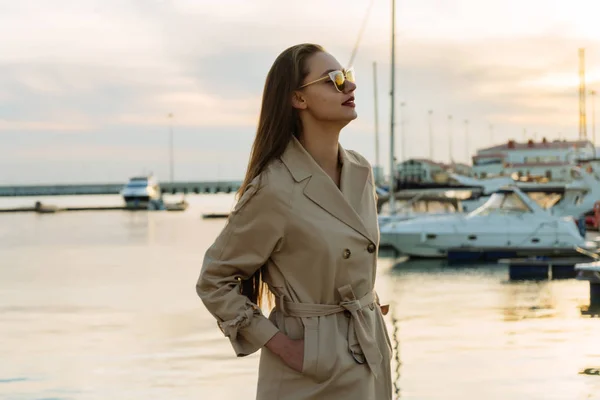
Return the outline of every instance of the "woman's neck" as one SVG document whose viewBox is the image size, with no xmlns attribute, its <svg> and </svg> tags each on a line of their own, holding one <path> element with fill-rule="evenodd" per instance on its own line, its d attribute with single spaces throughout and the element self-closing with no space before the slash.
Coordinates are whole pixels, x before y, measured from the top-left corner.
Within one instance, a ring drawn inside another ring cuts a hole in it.
<svg viewBox="0 0 600 400">
<path fill-rule="evenodd" d="M 299 141 L 320 167 L 332 180 L 340 189 L 341 179 L 341 164 L 339 160 L 339 147 L 338 143 L 340 131 L 339 127 L 335 126 L 329 126 L 322 124 L 317 124 L 305 123 L 308 121 L 303 121 L 303 131 L 300 136 Z"/>
<path fill-rule="evenodd" d="M 338 143 L 340 130 L 324 129 L 321 127 L 313 126 L 311 127 L 305 127 L 299 138 L 300 142 L 306 150 L 323 170 L 330 175 L 337 173 L 339 166 L 339 147 Z"/>
</svg>

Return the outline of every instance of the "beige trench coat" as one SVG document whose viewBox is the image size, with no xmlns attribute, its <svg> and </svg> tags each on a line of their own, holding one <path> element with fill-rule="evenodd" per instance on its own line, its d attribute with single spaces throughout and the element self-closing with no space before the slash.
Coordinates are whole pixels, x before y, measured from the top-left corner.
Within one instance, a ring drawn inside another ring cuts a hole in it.
<svg viewBox="0 0 600 400">
<path fill-rule="evenodd" d="M 248 355 L 261 349 L 257 395 L 258 400 L 353 399 L 392 399 L 391 364 L 392 350 L 386 327 L 374 290 L 379 233 L 376 210 L 376 197 L 370 164 L 356 152 L 346 151 L 340 146 L 339 155 L 343 163 L 340 190 L 318 165 L 297 139 L 293 138 L 281 158 L 271 163 L 238 201 L 225 227 L 212 246 L 207 250 L 197 286 L 197 293 L 231 343 L 238 357 Z M 265 281 L 276 295 L 276 304 L 268 319 L 261 313 L 260 309 L 239 292 L 239 278 L 246 279 L 266 263 Z M 263 346 L 279 330 L 293 339 L 305 338 L 303 372 L 296 372 Z"/>
</svg>

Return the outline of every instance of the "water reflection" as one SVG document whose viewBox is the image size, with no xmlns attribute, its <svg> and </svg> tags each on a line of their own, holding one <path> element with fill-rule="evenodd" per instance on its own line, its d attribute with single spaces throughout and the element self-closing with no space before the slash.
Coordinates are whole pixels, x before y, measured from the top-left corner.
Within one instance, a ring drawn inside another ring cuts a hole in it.
<svg viewBox="0 0 600 400">
<path fill-rule="evenodd" d="M 401 359 L 400 336 L 400 322 L 396 314 L 396 309 L 395 305 L 390 308 L 390 319 L 392 324 L 390 336 L 393 351 L 392 368 L 392 372 L 393 386 L 395 399 L 401 399 L 401 370 L 402 364 Z"/>
<path fill-rule="evenodd" d="M 391 275 L 398 278 L 400 284 L 410 277 L 410 281 L 418 280 L 422 286 L 431 283 L 451 285 L 459 281 L 462 286 L 467 282 L 474 285 L 496 283 L 497 285 L 488 295 L 494 293 L 498 295 L 498 306 L 493 308 L 501 310 L 504 321 L 513 321 L 531 318 L 550 318 L 555 316 L 560 310 L 569 313 L 567 309 L 571 307 L 572 311 L 578 309 L 580 304 L 585 302 L 585 297 L 581 298 L 581 285 L 575 280 L 555 281 L 525 281 L 513 282 L 508 280 L 508 270 L 506 266 L 495 263 L 484 263 L 480 264 L 470 263 L 462 265 L 450 263 L 445 259 L 411 259 L 403 258 L 394 263 L 390 271 Z M 441 293 L 444 287 L 440 286 L 433 289 L 435 293 Z M 574 291 L 578 294 L 572 299 Z M 561 299 L 564 303 L 560 307 Z"/>
<path fill-rule="evenodd" d="M 13 228 L 0 230 L 0 324 L 3 334 L 0 343 L 0 393 L 12 399 L 46 398 L 88 400 L 115 398 L 195 399 L 200 398 L 229 399 L 254 398 L 259 354 L 237 359 L 228 341 L 199 302 L 194 289 L 204 251 L 224 225 L 225 220 L 202 220 L 200 215 L 208 210 L 225 211 L 230 207 L 217 197 L 189 196 L 190 207 L 185 213 L 77 213 L 37 216 L 26 214 L 1 216 Z M 589 302 L 587 282 L 571 280 L 542 282 L 509 282 L 507 267 L 494 264 L 449 265 L 445 260 L 412 260 L 401 259 L 380 259 L 376 288 L 381 299 L 391 305 L 386 321 L 394 346 L 393 371 L 397 390 L 404 400 L 429 399 L 600 399 L 600 380 L 590 368 L 600 366 L 599 319 L 581 318 L 578 307 Z"/>
<path fill-rule="evenodd" d="M 393 268 L 394 273 L 417 272 L 421 271 L 422 272 L 429 273 L 442 272 L 443 269 L 449 265 L 446 259 L 424 259 L 412 258 L 404 257 L 399 259 L 394 263 Z"/>
<path fill-rule="evenodd" d="M 505 284 L 504 297 L 504 317 L 506 321 L 513 321 L 531 318 L 550 318 L 556 316 L 556 306 L 557 300 L 552 290 L 552 284 L 549 282 L 509 282 Z"/>
</svg>

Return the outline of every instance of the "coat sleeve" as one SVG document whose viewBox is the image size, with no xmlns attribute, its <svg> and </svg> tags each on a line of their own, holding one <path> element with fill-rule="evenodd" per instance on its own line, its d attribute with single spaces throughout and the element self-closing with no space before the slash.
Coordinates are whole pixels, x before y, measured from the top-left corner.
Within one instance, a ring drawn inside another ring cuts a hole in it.
<svg viewBox="0 0 600 400">
<path fill-rule="evenodd" d="M 259 307 L 240 292 L 241 281 L 249 278 L 266 263 L 270 256 L 280 248 L 284 236 L 285 210 L 287 206 L 279 193 L 262 178 L 255 179 L 237 203 L 229 217 L 227 224 L 205 255 L 200 275 L 196 287 L 197 293 L 208 310 L 217 320 L 218 325 L 231 342 L 237 356 L 244 356 L 254 353 L 265 345 L 278 331 L 277 327 L 263 315 Z"/>
</svg>

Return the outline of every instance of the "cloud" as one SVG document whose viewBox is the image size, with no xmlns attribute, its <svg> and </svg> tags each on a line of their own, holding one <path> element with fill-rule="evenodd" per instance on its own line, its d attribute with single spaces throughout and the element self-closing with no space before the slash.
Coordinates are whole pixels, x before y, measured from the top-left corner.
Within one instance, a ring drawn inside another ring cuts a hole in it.
<svg viewBox="0 0 600 400">
<path fill-rule="evenodd" d="M 167 148 L 151 147 L 147 147 L 141 152 L 136 145 L 98 145 L 74 144 L 66 146 L 62 144 L 52 144 L 41 147 L 34 147 L 22 150 L 19 154 L 19 158 L 21 162 L 32 161 L 37 161 L 41 159 L 48 161 L 61 161 L 68 160 L 72 162 L 101 162 L 107 155 L 116 158 L 130 162 L 146 162 L 149 160 L 164 160 L 160 162 L 166 162 L 169 154 Z M 176 156 L 177 162 L 182 162 L 186 163 L 195 161 L 200 156 L 205 157 L 207 161 L 216 162 L 231 157 L 231 154 L 226 151 L 204 151 L 198 148 L 182 148 L 180 147 L 176 149 Z"/>
<path fill-rule="evenodd" d="M 167 179 L 169 175 L 168 127 L 163 124 L 159 126 L 132 126 L 128 129 L 108 126 L 100 130 L 92 130 L 80 135 L 66 135 L 56 132 L 19 132 L 0 135 L 0 139 L 10 139 L 0 149 L 0 167 L 4 173 L 0 175 L 0 184 L 80 182 L 123 182 L 130 175 L 152 170 L 160 179 Z M 175 125 L 173 129 L 175 164 L 175 178 L 183 180 L 211 180 L 218 176 L 222 179 L 240 179 L 246 166 L 254 131 L 246 128 L 219 128 L 215 127 L 193 128 Z"/>
<path fill-rule="evenodd" d="M 159 124 L 165 122 L 164 111 L 167 110 L 173 113 L 173 119 L 178 126 L 212 127 L 225 125 L 231 127 L 241 126 L 246 127 L 252 127 L 256 126 L 260 109 L 260 96 L 225 98 L 194 91 L 182 91 L 180 92 L 167 92 L 156 95 L 146 101 L 144 107 L 149 110 L 150 114 L 140 114 L 136 115 L 128 114 L 119 116 L 115 123 L 134 124 Z"/>
<path fill-rule="evenodd" d="M 264 79 L 275 57 L 287 46 L 302 42 L 320 42 L 344 64 L 349 58 L 369 0 L 347 0 L 343 2 L 242 0 L 57 0 L 49 3 L 32 0 L 0 3 L 0 36 L 11 39 L 0 41 L 0 156 L 15 161 L 18 154 L 33 161 L 26 149 L 37 143 L 53 144 L 53 153 L 80 162 L 98 157 L 119 164 L 135 142 L 137 163 L 151 165 L 163 150 L 154 149 L 168 124 L 167 114 L 173 112 L 177 136 L 195 149 L 222 149 L 233 143 L 232 152 L 247 151 L 257 121 Z M 591 12 L 581 16 L 572 5 L 535 0 L 524 3 L 491 0 L 484 3 L 472 0 L 399 2 L 397 13 L 396 120 L 399 152 L 403 142 L 406 156 L 428 156 L 428 110 L 433 110 L 434 156 L 445 162 L 449 155 L 448 132 L 454 132 L 454 152 L 466 155 L 463 121 L 469 119 L 471 148 L 490 144 L 489 123 L 495 126 L 494 141 L 524 137 L 523 130 L 549 136 L 577 134 L 577 48 L 587 47 L 588 87 L 596 87 L 600 78 L 600 31 Z M 388 154 L 390 66 L 390 3 L 376 1 L 356 58 L 358 82 L 357 103 L 359 118 L 347 128 L 343 138 L 357 148 L 364 149 L 371 161 L 374 118 L 372 62 L 378 62 L 379 115 L 381 154 Z M 185 160 L 192 172 L 212 170 L 209 157 Z M 45 157 L 61 162 L 41 149 L 36 155 L 41 166 Z M 231 173 L 241 177 L 244 166 L 240 162 Z M 63 173 L 78 174 L 77 169 L 56 166 Z M 447 115 L 453 115 L 453 126 L 448 125 Z M 70 140 L 57 139 L 63 131 Z"/>
<path fill-rule="evenodd" d="M 83 124 L 57 123 L 44 121 L 9 121 L 0 119 L 0 132 L 5 131 L 17 132 L 24 131 L 34 131 L 57 132 L 81 132 L 92 129 L 92 126 Z"/>
<path fill-rule="evenodd" d="M 396 112 L 396 154 L 410 156 L 429 156 L 429 125 L 428 110 L 433 110 L 432 126 L 435 158 L 448 160 L 451 146 L 455 157 L 467 161 L 465 142 L 469 142 L 469 151 L 512 138 L 525 141 L 534 132 L 549 138 L 576 138 L 578 109 L 577 48 L 582 44 L 579 40 L 556 36 L 543 37 L 535 36 L 519 38 L 474 39 L 464 42 L 449 40 L 399 40 L 396 76 L 397 107 Z M 366 105 L 373 92 L 370 60 L 386 59 L 381 56 L 379 45 L 369 45 L 361 49 L 357 65 L 359 79 L 357 99 L 360 118 L 364 122 L 373 120 L 372 103 Z M 389 154 L 389 102 L 387 92 L 389 85 L 389 62 L 379 63 L 378 83 L 380 96 L 379 122 L 384 136 L 381 154 Z M 597 84 L 597 65 L 600 47 L 597 43 L 587 42 L 589 88 Z M 464 120 L 469 120 L 469 139 L 465 138 Z M 489 124 L 494 124 L 494 136 L 490 133 Z M 453 116 L 452 124 L 448 122 L 448 114 Z M 454 137 L 452 141 L 447 138 L 451 132 Z M 569 80 L 561 79 L 568 75 Z"/>
</svg>

